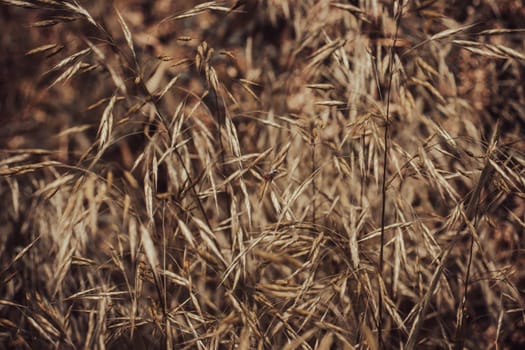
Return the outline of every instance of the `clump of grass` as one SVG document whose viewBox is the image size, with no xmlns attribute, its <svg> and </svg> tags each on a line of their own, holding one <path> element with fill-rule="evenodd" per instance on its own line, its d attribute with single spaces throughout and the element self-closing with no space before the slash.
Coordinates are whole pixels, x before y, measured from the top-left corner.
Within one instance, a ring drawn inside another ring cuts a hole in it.
<svg viewBox="0 0 525 350">
<path fill-rule="evenodd" d="M 2 75 L 8 87 L 0 164 L 0 222 L 5 231 L 0 240 L 0 337 L 5 348 L 222 348 L 349 349 L 514 347 L 523 346 L 523 279 L 521 275 L 524 190 L 522 136 L 524 101 L 521 80 L 524 55 L 518 39 L 523 30 L 513 25 L 513 1 L 475 5 L 455 11 L 447 2 L 361 2 L 359 6 L 327 1 L 155 2 L 3 1 L 8 35 L 2 39 L 12 67 Z M 28 40 L 17 42 L 16 35 L 25 35 Z"/>
</svg>

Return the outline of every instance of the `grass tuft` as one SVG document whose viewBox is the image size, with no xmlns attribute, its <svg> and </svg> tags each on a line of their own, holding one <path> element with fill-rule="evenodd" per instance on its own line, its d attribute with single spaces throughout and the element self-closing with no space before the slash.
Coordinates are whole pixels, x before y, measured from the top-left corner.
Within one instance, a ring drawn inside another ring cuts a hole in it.
<svg viewBox="0 0 525 350">
<path fill-rule="evenodd" d="M 102 1 L 0 0 L 4 34 L 0 40 L 0 105 L 3 125 L 0 134 L 0 349 L 60 348 L 303 349 L 347 349 L 524 348 L 524 297 L 525 157 L 525 101 L 521 18 L 525 13 L 514 1 L 455 3 L 444 1 L 361 1 L 357 2 L 272 0 L 220 1 Z"/>
</svg>

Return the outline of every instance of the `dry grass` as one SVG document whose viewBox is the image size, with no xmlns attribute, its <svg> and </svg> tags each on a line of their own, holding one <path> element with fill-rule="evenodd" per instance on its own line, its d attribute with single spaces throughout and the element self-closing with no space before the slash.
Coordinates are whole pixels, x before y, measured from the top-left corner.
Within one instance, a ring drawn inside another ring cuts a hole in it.
<svg viewBox="0 0 525 350">
<path fill-rule="evenodd" d="M 525 346 L 524 288 L 525 162 L 523 131 L 525 124 L 523 17 L 525 10 L 514 1 L 483 1 L 465 6 L 446 1 L 365 1 L 353 2 L 280 0 L 223 2 L 2 0 L 1 109 L 4 126 L 0 130 L 0 228 L 0 348 L 69 348 L 296 349 L 511 349 Z"/>
</svg>

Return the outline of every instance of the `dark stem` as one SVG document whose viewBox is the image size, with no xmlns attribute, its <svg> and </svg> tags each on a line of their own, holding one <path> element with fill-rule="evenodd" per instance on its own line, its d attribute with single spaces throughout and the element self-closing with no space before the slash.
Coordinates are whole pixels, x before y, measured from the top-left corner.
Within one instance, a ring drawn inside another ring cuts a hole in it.
<svg viewBox="0 0 525 350">
<path fill-rule="evenodd" d="M 316 222 L 316 203 L 315 199 L 316 193 L 316 187 L 315 174 L 316 168 L 315 147 L 315 137 L 312 132 L 313 139 L 312 140 L 312 150 L 311 154 L 312 164 L 312 168 L 311 170 L 313 178 L 312 179 L 312 221 L 315 226 Z"/>
<path fill-rule="evenodd" d="M 397 41 L 400 23 L 402 15 L 403 1 L 401 0 L 398 5 L 399 7 L 399 11 L 396 15 L 396 28 L 391 48 L 390 49 L 390 55 L 388 67 L 389 76 L 386 101 L 387 103 L 385 120 L 384 141 L 383 173 L 381 194 L 382 198 L 381 219 L 380 246 L 379 258 L 378 289 L 378 342 L 380 350 L 385 348 L 384 344 L 382 331 L 383 325 L 383 293 L 381 285 L 382 275 L 384 264 L 385 227 L 386 217 L 386 196 L 387 186 L 386 186 L 388 163 L 388 146 L 389 134 L 390 112 L 391 89 L 393 78 L 394 50 Z"/>
</svg>

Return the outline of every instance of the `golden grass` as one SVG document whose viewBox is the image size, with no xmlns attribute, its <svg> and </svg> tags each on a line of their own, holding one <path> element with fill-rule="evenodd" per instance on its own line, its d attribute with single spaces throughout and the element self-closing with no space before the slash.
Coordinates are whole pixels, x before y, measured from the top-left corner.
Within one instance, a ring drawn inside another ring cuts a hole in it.
<svg viewBox="0 0 525 350">
<path fill-rule="evenodd" d="M 525 220 L 523 63 L 525 56 L 518 24 L 524 10 L 511 1 L 487 2 L 462 8 L 445 1 L 362 1 L 358 2 L 271 0 L 188 2 L 1 0 L 4 19 L 2 87 L 4 128 L 0 130 L 0 228 L 0 348 L 29 348 L 336 349 L 392 349 L 479 348 L 510 349 L 525 346 L 523 244 Z"/>
</svg>

